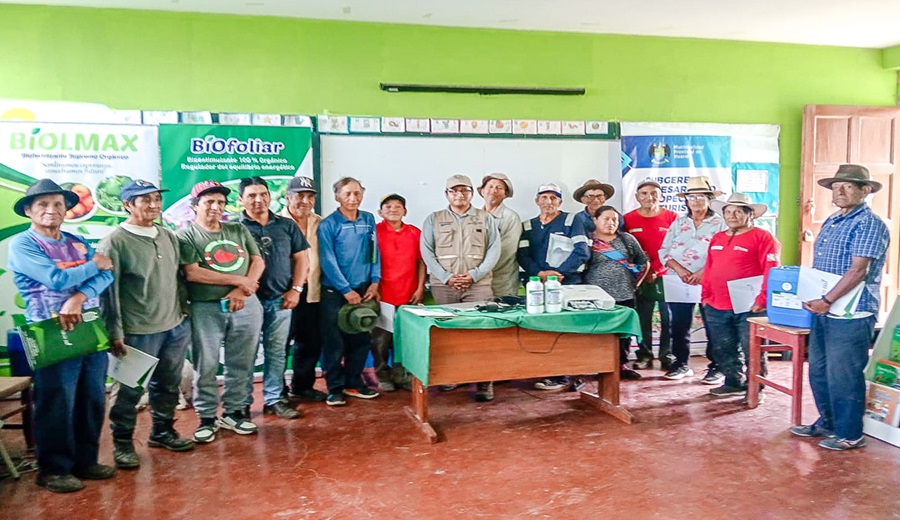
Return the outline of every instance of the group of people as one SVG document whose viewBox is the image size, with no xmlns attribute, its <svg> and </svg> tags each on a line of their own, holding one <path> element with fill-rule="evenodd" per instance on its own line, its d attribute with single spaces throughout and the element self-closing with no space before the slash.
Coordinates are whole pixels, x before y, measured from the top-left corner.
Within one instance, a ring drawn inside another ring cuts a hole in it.
<svg viewBox="0 0 900 520">
<path fill-rule="evenodd" d="M 700 311 L 707 330 L 709 366 L 703 380 L 714 397 L 745 393 L 749 343 L 747 318 L 766 311 L 765 283 L 749 313 L 734 311 L 726 282 L 766 273 L 779 263 L 779 243 L 770 233 L 752 224 L 766 209 L 738 192 L 723 200 L 706 177 L 692 177 L 682 196 L 688 210 L 681 216 L 660 206 L 661 186 L 650 178 L 640 183 L 634 196 L 641 207 L 624 215 L 606 203 L 616 193 L 611 185 L 590 179 L 572 194 L 585 208 L 575 214 L 560 211 L 564 193 L 556 183 L 542 184 L 534 193 L 539 215 L 524 221 L 503 202 L 514 194 L 511 178 L 499 172 L 485 176 L 476 190 L 485 202 L 482 209 L 471 204 L 476 188 L 469 176 L 453 174 L 444 185 L 448 206 L 427 216 L 421 229 L 405 222 L 407 200 L 396 192 L 380 198 L 379 221 L 360 207 L 366 191 L 360 180 L 346 177 L 332 185 L 338 209 L 324 218 L 314 213 L 318 191 L 312 179 L 297 176 L 289 182 L 283 213 L 273 214 L 267 181 L 255 176 L 239 182 L 240 222 L 223 221 L 229 189 L 212 179 L 197 183 L 189 193 L 196 219 L 175 233 L 159 224 L 164 189 L 136 179 L 120 192 L 128 218 L 94 249 L 83 237 L 61 230 L 66 210 L 78 203 L 78 196 L 46 178 L 35 183 L 15 205 L 16 213 L 31 220 L 30 228 L 12 240 L 8 261 L 31 322 L 55 317 L 66 331 L 80 323 L 83 309 L 102 307 L 114 356 L 124 356 L 131 347 L 160 359 L 148 387 L 153 425 L 147 445 L 179 452 L 213 441 L 221 428 L 245 435 L 258 431 L 251 415 L 254 359 L 263 348 L 263 413 L 291 420 L 301 416 L 292 399 L 343 406 L 349 397 L 369 400 L 398 387 L 409 388 L 410 376 L 399 363 L 391 363 L 392 334 L 379 329 L 371 333 L 347 326 L 347 309 L 380 301 L 396 306 L 423 302 L 427 283 L 437 305 L 518 295 L 523 279 L 556 277 L 562 284 L 591 284 L 601 287 L 620 304 L 637 309 L 643 329 L 635 363 L 627 364 L 632 338 L 620 340 L 621 376 L 639 380 L 638 370 L 653 367 L 652 322 L 656 306 L 663 324 L 658 356 L 667 380 L 694 376 L 688 361 L 695 303 L 665 303 L 662 276 L 677 276 L 685 284 L 702 286 Z M 822 300 L 804 303 L 815 316 L 810 343 L 810 381 L 821 416 L 815 424 L 791 429 L 797 436 L 825 436 L 824 447 L 844 449 L 862 446 L 863 369 L 878 307 L 878 286 L 888 241 L 887 228 L 863 200 L 880 187 L 860 165 L 843 165 L 834 178 L 822 180 L 840 211 L 827 220 L 817 243 L 814 267 L 845 276 Z M 57 492 L 77 491 L 87 480 L 111 478 L 116 468 L 98 464 L 99 439 L 105 412 L 106 353 L 99 352 L 35 371 L 35 426 L 40 485 Z M 109 411 L 116 467 L 127 470 L 141 465 L 133 443 L 139 389 L 122 387 Z M 173 426 L 182 370 L 188 352 L 194 365 L 193 403 L 200 421 L 191 439 L 181 437 Z M 845 322 L 827 315 L 829 304 L 863 280 L 866 284 L 857 315 Z M 579 389 L 582 381 L 575 375 L 537 380 L 538 390 Z M 492 381 L 476 383 L 475 400 L 484 402 L 495 398 Z M 368 386 L 362 373 L 371 350 L 378 386 Z M 327 393 L 314 388 L 316 366 L 321 359 Z M 293 376 L 285 386 L 286 358 L 291 351 Z M 221 348 L 224 385 L 220 396 L 217 379 Z"/>
</svg>

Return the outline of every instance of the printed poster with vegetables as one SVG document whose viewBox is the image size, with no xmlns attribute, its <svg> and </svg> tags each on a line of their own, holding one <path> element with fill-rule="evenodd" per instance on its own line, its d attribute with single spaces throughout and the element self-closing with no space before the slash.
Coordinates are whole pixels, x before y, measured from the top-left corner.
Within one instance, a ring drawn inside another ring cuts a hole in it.
<svg viewBox="0 0 900 520">
<path fill-rule="evenodd" d="M 13 213 L 13 205 L 37 179 L 50 178 L 79 195 L 79 203 L 67 213 L 63 230 L 79 234 L 93 241 L 99 240 L 126 217 L 119 195 L 122 187 L 134 178 L 159 183 L 159 154 L 157 128 L 152 126 L 66 123 L 43 123 L 19 121 L 0 121 L 0 345 L 6 345 L 6 331 L 13 327 L 11 314 L 21 313 L 24 305 L 14 285 L 12 273 L 6 271 L 9 242 L 13 236 L 29 227 L 30 221 Z"/>
<path fill-rule="evenodd" d="M 182 228 L 195 218 L 190 203 L 190 191 L 193 185 L 202 180 L 218 180 L 231 190 L 226 208 L 225 221 L 238 221 L 242 208 L 238 201 L 240 179 L 258 175 L 268 181 L 271 197 L 270 209 L 277 214 L 283 209 L 288 182 L 295 175 L 313 177 L 311 138 L 311 129 L 298 127 L 231 126 L 221 125 L 159 125 L 159 137 L 162 171 L 162 186 L 172 191 L 165 194 L 163 220 L 172 228 Z"/>
</svg>

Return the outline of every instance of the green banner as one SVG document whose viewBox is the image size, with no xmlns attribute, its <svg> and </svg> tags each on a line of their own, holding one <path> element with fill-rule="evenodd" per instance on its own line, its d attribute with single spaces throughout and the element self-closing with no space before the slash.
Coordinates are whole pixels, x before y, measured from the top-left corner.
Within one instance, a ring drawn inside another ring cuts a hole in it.
<svg viewBox="0 0 900 520">
<path fill-rule="evenodd" d="M 189 195 L 192 186 L 201 180 L 217 180 L 232 189 L 226 209 L 226 220 L 237 221 L 242 209 L 237 201 L 239 179 L 258 175 L 268 181 L 272 200 L 270 209 L 278 213 L 285 205 L 284 195 L 290 178 L 296 175 L 313 177 L 311 139 L 311 129 L 299 127 L 194 125 L 159 125 L 159 138 L 163 188 L 171 191 L 165 195 L 163 218 L 168 225 L 178 228 L 183 227 L 194 218 Z"/>
</svg>

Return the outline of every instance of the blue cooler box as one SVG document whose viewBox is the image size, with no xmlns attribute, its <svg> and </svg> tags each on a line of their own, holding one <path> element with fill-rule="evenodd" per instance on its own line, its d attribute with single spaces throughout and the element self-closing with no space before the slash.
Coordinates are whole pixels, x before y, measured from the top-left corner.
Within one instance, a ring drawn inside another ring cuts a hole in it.
<svg viewBox="0 0 900 520">
<path fill-rule="evenodd" d="M 767 291 L 767 316 L 770 323 L 800 328 L 810 328 L 812 314 L 802 307 L 802 303 L 797 296 L 797 289 L 799 274 L 799 267 L 793 266 L 773 268 L 768 272 Z"/>
</svg>

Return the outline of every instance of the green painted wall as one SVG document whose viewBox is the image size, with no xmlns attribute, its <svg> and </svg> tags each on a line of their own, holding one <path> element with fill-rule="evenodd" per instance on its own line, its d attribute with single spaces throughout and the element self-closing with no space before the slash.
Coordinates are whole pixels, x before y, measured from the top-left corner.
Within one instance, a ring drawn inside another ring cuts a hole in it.
<svg viewBox="0 0 900 520">
<path fill-rule="evenodd" d="M 882 49 L 883 57 L 882 64 L 884 69 L 900 69 L 900 45 Z"/>
<path fill-rule="evenodd" d="M 784 245 L 784 262 L 797 261 L 799 170 L 802 107 L 806 104 L 895 105 L 897 93 L 896 73 L 883 69 L 880 50 L 684 39 L 466 29 L 155 12 L 1 5 L 0 10 L 0 97 L 97 102 L 120 108 L 299 113 L 335 113 L 453 117 L 551 118 L 781 124 L 782 206 L 779 236 Z M 377 87 L 381 81 L 454 84 L 580 86 L 588 89 L 584 97 L 533 97 L 383 93 Z"/>
</svg>

